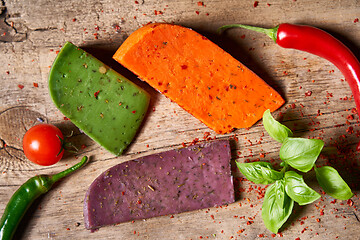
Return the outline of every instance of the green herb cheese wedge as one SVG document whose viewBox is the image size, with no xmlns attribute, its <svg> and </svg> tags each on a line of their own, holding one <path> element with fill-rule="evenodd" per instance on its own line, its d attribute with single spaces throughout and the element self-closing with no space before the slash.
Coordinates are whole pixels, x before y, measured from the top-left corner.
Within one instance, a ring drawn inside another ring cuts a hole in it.
<svg viewBox="0 0 360 240">
<path fill-rule="evenodd" d="M 81 49 L 71 43 L 67 42 L 63 47 L 57 56 L 51 68 L 49 79 L 49 84 L 50 94 L 57 108 L 79 128 L 86 134 L 110 152 L 116 155 L 120 155 L 131 142 L 140 126 L 149 105 L 150 97 L 148 93 L 118 73 L 111 69 L 93 56 Z"/>
</svg>

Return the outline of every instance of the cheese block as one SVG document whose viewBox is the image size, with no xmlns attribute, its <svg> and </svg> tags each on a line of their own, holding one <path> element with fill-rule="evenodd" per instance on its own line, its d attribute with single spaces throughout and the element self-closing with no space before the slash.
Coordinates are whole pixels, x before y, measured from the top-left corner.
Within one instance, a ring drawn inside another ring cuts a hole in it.
<svg viewBox="0 0 360 240">
<path fill-rule="evenodd" d="M 230 165 L 231 155 L 229 141 L 225 140 L 218 140 L 188 147 L 150 155 L 119 164 L 107 170 L 95 179 L 87 191 L 84 202 L 84 220 L 86 229 L 96 229 L 102 226 L 172 214 L 212 207 L 234 202 L 234 189 Z"/>
<path fill-rule="evenodd" d="M 153 23 L 140 28 L 130 35 L 114 54 L 113 58 L 176 103 L 218 133 L 229 133 L 235 128 L 248 128 L 261 119 L 263 114 L 266 109 L 273 111 L 280 107 L 285 102 L 278 93 L 259 77 L 236 59 L 205 37 L 190 29 L 177 25 L 162 23 Z"/>
<path fill-rule="evenodd" d="M 121 75 L 110 68 L 88 53 L 69 42 L 67 42 L 62 48 L 52 65 L 49 77 L 49 87 L 51 97 L 57 108 L 79 128 L 86 134 L 110 152 L 116 155 L 120 155 L 132 141 L 140 126 L 148 108 L 150 97 L 148 93 Z"/>
</svg>

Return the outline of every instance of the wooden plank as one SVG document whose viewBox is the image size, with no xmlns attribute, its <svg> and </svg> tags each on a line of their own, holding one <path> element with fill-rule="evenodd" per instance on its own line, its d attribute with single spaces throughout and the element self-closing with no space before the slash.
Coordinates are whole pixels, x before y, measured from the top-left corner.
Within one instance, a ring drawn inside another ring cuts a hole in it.
<svg viewBox="0 0 360 240">
<path fill-rule="evenodd" d="M 188 145 L 196 139 L 203 140 L 207 137 L 232 139 L 233 160 L 244 161 L 265 160 L 279 163 L 278 153 L 280 145 L 271 140 L 264 130 L 261 121 L 249 129 L 239 129 L 228 135 L 217 135 L 178 106 L 139 80 L 133 75 L 110 58 L 127 36 L 139 27 L 149 22 L 170 22 L 190 27 L 211 39 L 251 69 L 280 92 L 287 102 L 275 115 L 294 131 L 296 136 L 307 137 L 320 137 L 324 139 L 326 148 L 319 160 L 319 164 L 329 163 L 337 168 L 356 194 L 350 201 L 337 201 L 325 194 L 319 201 L 301 208 L 297 206 L 288 223 L 275 238 L 291 239 L 360 239 L 359 215 L 359 155 L 354 151 L 358 141 L 359 117 L 351 111 L 355 107 L 350 89 L 339 70 L 324 59 L 296 50 L 282 49 L 265 36 L 245 30 L 233 29 L 220 36 L 215 32 L 222 24 L 241 23 L 267 27 L 272 27 L 284 22 L 309 24 L 322 28 L 333 34 L 350 47 L 359 57 L 360 27 L 359 17 L 360 3 L 356 0 L 331 1 L 321 0 L 299 0 L 259 1 L 255 8 L 254 1 L 235 0 L 225 1 L 217 0 L 200 2 L 187 0 L 161 1 L 116 1 L 110 0 L 94 1 L 39 1 L 21 0 L 2 2 L 0 20 L 0 76 L 2 87 L 0 105 L 0 213 L 4 209 L 13 192 L 29 178 L 37 174 L 49 174 L 58 172 L 75 163 L 85 154 L 91 157 L 91 161 L 85 168 L 62 181 L 33 205 L 20 227 L 17 237 L 24 239 L 111 239 L 115 238 L 130 239 L 249 239 L 274 238 L 264 226 L 261 215 L 264 187 L 242 180 L 242 176 L 234 166 L 235 187 L 238 201 L 227 206 L 105 227 L 92 234 L 84 228 L 82 212 L 83 199 L 88 186 L 102 172 L 118 163 L 153 153 Z M 52 61 L 66 40 L 82 47 L 136 83 L 148 90 L 152 97 L 151 107 L 138 136 L 123 156 L 115 157 L 104 150 L 83 134 L 56 109 L 48 95 L 47 78 Z M 63 160 L 54 166 L 42 167 L 30 163 L 23 154 L 21 140 L 27 128 L 40 121 L 57 124 L 66 135 L 73 133 L 69 140 L 78 146 L 86 145 L 76 154 L 66 154 Z M 320 192 L 313 173 L 306 177 L 306 182 Z"/>
</svg>

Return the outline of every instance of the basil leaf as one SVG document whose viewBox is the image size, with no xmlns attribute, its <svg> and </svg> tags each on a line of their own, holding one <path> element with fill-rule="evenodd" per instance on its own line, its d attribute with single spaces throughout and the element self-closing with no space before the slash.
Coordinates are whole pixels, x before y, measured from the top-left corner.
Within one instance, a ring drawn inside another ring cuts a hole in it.
<svg viewBox="0 0 360 240">
<path fill-rule="evenodd" d="M 298 170 L 303 172 L 307 172 L 311 170 L 321 151 L 324 145 L 323 141 L 319 139 L 292 138 L 290 137 L 285 140 L 280 149 L 279 155 L 281 159 L 292 167 Z"/>
<path fill-rule="evenodd" d="M 321 197 L 321 195 L 315 191 L 306 184 L 303 179 L 303 176 L 293 171 L 287 171 L 285 174 L 285 190 L 288 196 L 295 201 L 300 205 L 304 205 L 309 204 L 313 202 Z"/>
<path fill-rule="evenodd" d="M 316 177 L 320 186 L 322 187 L 325 192 L 334 198 L 341 200 L 345 200 L 350 199 L 353 195 L 350 188 L 347 184 L 341 177 L 337 171 L 337 170 L 332 167 L 328 166 L 322 166 L 324 167 L 316 168 L 315 166 Z"/>
<path fill-rule="evenodd" d="M 277 141 L 281 143 L 285 141 L 286 138 L 292 136 L 293 134 L 291 130 L 274 119 L 271 114 L 269 109 L 268 109 L 264 112 L 263 117 L 263 124 L 265 129 L 272 138 Z"/>
<path fill-rule="evenodd" d="M 294 202 L 286 193 L 284 189 L 284 180 L 279 180 L 274 183 L 267 188 L 264 199 L 262 207 L 262 218 L 266 227 L 274 233 L 277 233 L 281 226 L 286 222 L 289 217 L 291 213 L 293 208 Z M 278 195 L 282 192 L 281 196 Z M 283 201 L 283 204 L 280 203 Z M 283 195 L 283 200 L 282 198 Z"/>
<path fill-rule="evenodd" d="M 279 179 L 283 179 L 283 173 L 282 173 L 278 171 L 274 170 L 271 164 L 267 162 L 262 162 L 242 163 L 236 162 L 237 166 L 242 174 L 249 180 L 257 184 L 269 184 L 274 182 Z"/>
</svg>

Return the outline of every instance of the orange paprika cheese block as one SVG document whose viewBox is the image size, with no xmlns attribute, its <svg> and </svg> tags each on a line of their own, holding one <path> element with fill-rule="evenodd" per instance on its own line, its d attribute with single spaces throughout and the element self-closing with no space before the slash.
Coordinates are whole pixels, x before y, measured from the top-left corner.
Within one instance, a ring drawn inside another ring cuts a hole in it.
<svg viewBox="0 0 360 240">
<path fill-rule="evenodd" d="M 216 132 L 222 134 L 230 132 L 235 128 L 249 128 L 260 119 L 266 109 L 273 111 L 279 108 L 284 102 L 283 98 L 272 88 L 254 73 L 229 54 L 205 37 L 188 28 L 173 24 L 159 23 L 152 23 L 137 30 L 128 37 L 115 53 L 113 58 L 149 84 L 186 110 Z"/>
</svg>

